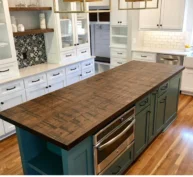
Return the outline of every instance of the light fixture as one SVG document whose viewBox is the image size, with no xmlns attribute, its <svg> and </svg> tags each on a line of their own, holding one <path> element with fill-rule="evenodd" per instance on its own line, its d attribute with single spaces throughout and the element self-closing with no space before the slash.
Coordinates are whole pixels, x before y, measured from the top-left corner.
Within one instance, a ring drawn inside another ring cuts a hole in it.
<svg viewBox="0 0 193 177">
<path fill-rule="evenodd" d="M 58 0 L 53 0 L 54 6 L 53 5 L 54 9 L 54 13 L 102 13 L 111 12 L 111 0 L 109 0 L 109 10 L 88 10 L 87 7 L 86 3 L 89 2 L 99 2 L 104 0 L 62 0 L 65 2 L 71 2 L 69 3 L 74 2 L 80 2 L 81 6 L 81 10 L 77 11 L 61 11 L 57 10 L 57 8 L 56 1 Z"/>
<path fill-rule="evenodd" d="M 148 7 L 148 1 L 152 1 L 151 2 L 154 0 L 125 0 L 126 3 L 131 3 L 131 7 L 129 8 L 122 8 L 121 5 L 121 0 L 118 0 L 118 9 L 121 10 L 137 10 L 152 9 L 158 9 L 159 7 L 159 0 L 156 0 L 155 7 Z M 144 7 L 136 7 L 138 8 L 134 7 L 134 3 L 140 3 L 143 2 L 145 3 Z"/>
</svg>

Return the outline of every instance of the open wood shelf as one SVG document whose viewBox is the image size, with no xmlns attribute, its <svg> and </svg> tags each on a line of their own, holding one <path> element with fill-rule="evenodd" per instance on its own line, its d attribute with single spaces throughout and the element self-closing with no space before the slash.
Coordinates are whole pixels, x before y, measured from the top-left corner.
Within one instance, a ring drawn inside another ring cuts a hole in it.
<svg viewBox="0 0 193 177">
<path fill-rule="evenodd" d="M 12 11 L 47 11 L 52 10 L 52 7 L 10 7 L 9 10 Z"/>
<path fill-rule="evenodd" d="M 63 174 L 62 157 L 59 156 L 53 153 L 46 149 L 37 156 L 28 162 L 28 164 L 32 169 L 36 171 L 40 174 L 45 175 L 61 175 Z"/>
<path fill-rule="evenodd" d="M 40 34 L 45 33 L 54 32 L 54 29 L 53 29 L 47 28 L 49 29 L 35 29 L 27 30 L 23 32 L 14 32 L 13 35 L 16 36 L 23 36 L 33 34 Z"/>
</svg>

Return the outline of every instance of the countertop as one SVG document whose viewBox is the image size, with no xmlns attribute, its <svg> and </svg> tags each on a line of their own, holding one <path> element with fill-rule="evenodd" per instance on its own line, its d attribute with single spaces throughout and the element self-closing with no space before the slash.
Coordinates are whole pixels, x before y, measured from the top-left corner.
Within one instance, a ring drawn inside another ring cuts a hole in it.
<svg viewBox="0 0 193 177">
<path fill-rule="evenodd" d="M 137 47 L 139 48 L 133 48 L 132 51 L 141 52 L 157 53 L 163 54 L 178 55 L 183 56 L 187 56 L 191 54 L 192 52 L 193 54 L 193 51 L 187 52 L 180 50 L 165 49 L 155 48 Z"/>
<path fill-rule="evenodd" d="M 85 138 L 94 134 L 130 108 L 138 101 L 151 92 L 156 88 L 183 70 L 184 66 L 173 66 L 161 64 L 135 61 L 133 61 L 87 79 L 75 84 L 54 92 L 38 98 L 2 112 L 0 112 L 0 118 L 37 135 L 67 150 L 71 149 Z"/>
<path fill-rule="evenodd" d="M 45 63 L 32 66 L 27 67 L 25 68 L 19 69 L 19 73 L 17 74 L 13 77 L 7 79 L 1 80 L 0 79 L 0 84 L 3 84 L 17 80 L 22 79 L 38 74 L 46 72 L 59 68 L 67 66 L 72 64 L 76 64 L 74 63 L 85 61 L 96 57 L 92 56 L 90 58 L 82 59 L 73 59 L 67 60 L 64 62 L 60 64 L 55 64 Z"/>
</svg>

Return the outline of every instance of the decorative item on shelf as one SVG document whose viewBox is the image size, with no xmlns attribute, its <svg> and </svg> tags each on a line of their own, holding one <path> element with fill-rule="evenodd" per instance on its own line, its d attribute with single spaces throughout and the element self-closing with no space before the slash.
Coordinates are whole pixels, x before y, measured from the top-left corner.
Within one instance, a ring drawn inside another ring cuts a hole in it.
<svg viewBox="0 0 193 177">
<path fill-rule="evenodd" d="M 118 9 L 121 10 L 137 10 L 152 9 L 158 9 L 159 7 L 159 0 L 155 0 L 155 6 L 148 7 L 148 2 L 152 2 L 154 0 L 125 0 L 126 3 L 131 3 L 131 7 L 127 8 L 122 8 L 121 5 L 121 0 L 118 0 Z M 139 7 L 135 7 L 134 4 L 137 3 L 138 3 Z M 140 3 L 144 3 L 144 6 L 140 6 Z"/>
<path fill-rule="evenodd" d="M 100 1 L 101 2 L 105 0 L 62 0 L 65 2 L 80 2 L 81 4 L 81 10 L 77 11 L 63 11 L 57 10 L 56 0 L 53 0 L 54 13 L 100 13 L 111 12 L 112 7 L 111 0 L 109 0 L 109 10 L 89 10 L 85 7 L 87 7 L 86 3 L 89 2 L 98 2 Z"/>
<path fill-rule="evenodd" d="M 24 32 L 25 30 L 25 28 L 23 24 L 18 24 L 18 30 L 17 28 L 18 32 Z"/>
<path fill-rule="evenodd" d="M 40 22 L 40 29 L 46 29 L 46 22 L 45 13 L 41 13 L 39 14 Z"/>
<path fill-rule="evenodd" d="M 14 32 L 18 32 L 16 24 L 12 24 L 12 31 Z"/>
</svg>

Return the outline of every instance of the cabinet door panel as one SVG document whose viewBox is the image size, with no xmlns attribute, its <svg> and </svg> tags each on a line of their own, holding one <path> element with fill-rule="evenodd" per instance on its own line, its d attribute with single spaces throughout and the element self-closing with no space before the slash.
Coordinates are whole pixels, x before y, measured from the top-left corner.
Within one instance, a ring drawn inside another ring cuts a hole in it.
<svg viewBox="0 0 193 177">
<path fill-rule="evenodd" d="M 158 134 L 162 131 L 164 127 L 165 117 L 166 107 L 167 97 L 167 93 L 165 93 L 165 94 L 158 98 L 157 114 L 156 119 L 156 133 Z"/>
<path fill-rule="evenodd" d="M 181 90 L 187 92 L 191 92 L 189 93 L 193 92 L 193 82 L 190 82 L 190 80 L 193 80 L 193 70 L 192 69 L 188 69 L 186 68 L 183 72 L 182 79 L 182 83 Z"/>
<path fill-rule="evenodd" d="M 61 89 L 66 86 L 65 82 L 63 78 L 60 78 L 56 79 L 54 81 L 50 82 L 51 81 L 48 82 L 49 88 L 49 92 L 53 92 L 57 90 Z"/>
<path fill-rule="evenodd" d="M 161 20 L 162 28 L 165 29 L 182 30 L 183 28 L 184 13 L 185 9 L 185 0 L 162 0 Z"/>
<path fill-rule="evenodd" d="M 155 127 L 156 114 L 157 110 L 158 93 L 158 90 L 154 91 L 151 95 L 151 103 L 150 110 L 151 112 L 149 122 L 149 129 L 148 138 L 148 142 L 151 142 L 154 138 L 156 134 Z"/>
<path fill-rule="evenodd" d="M 150 107 L 147 107 L 147 108 L 143 110 L 143 111 L 136 115 L 136 119 L 135 136 L 135 158 L 137 158 L 145 148 L 147 144 L 148 136 L 148 122 Z"/>
<path fill-rule="evenodd" d="M 178 107 L 178 103 L 180 88 L 181 77 L 179 75 L 174 78 L 170 80 L 169 84 L 169 88 L 168 92 L 167 101 L 166 113 L 165 122 L 166 125 L 172 121 L 171 118 L 176 118 L 174 117 L 177 112 Z"/>
<path fill-rule="evenodd" d="M 159 8 L 157 9 L 153 9 L 141 10 L 140 13 L 140 18 L 139 23 L 140 23 L 139 25 L 140 29 L 159 29 L 159 26 L 156 26 L 160 24 L 160 17 L 161 7 L 160 9 L 161 4 L 161 0 L 159 2 Z M 148 2 L 148 7 L 155 7 L 157 2 L 157 0 L 153 0 L 152 2 Z"/>
</svg>

